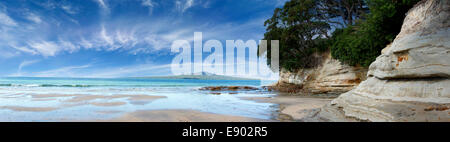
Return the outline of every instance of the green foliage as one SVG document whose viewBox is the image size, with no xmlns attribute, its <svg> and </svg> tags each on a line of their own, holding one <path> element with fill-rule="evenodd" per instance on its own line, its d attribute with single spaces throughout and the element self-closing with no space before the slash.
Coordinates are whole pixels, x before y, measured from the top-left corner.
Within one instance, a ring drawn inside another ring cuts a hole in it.
<svg viewBox="0 0 450 142">
<path fill-rule="evenodd" d="M 293 0 L 286 2 L 283 8 L 276 8 L 273 16 L 265 22 L 266 30 L 264 37 L 265 40 L 280 40 L 280 67 L 293 71 L 297 69 L 315 67 L 319 60 L 312 55 L 317 52 L 321 52 L 330 50 L 333 57 L 341 61 L 349 64 L 355 66 L 359 65 L 367 67 L 380 55 L 381 50 L 394 40 L 395 36 L 399 33 L 407 11 L 420 0 L 319 0 Z M 267 53 L 268 63 L 270 66 L 270 52 L 271 46 L 269 41 Z M 331 31 L 331 26 L 335 26 L 334 31 L 331 36 L 327 32 Z M 341 30 L 335 25 L 340 25 Z"/>
<path fill-rule="evenodd" d="M 264 36 L 264 40 L 279 40 L 280 62 L 280 67 L 291 70 L 301 68 L 307 68 L 315 66 L 317 60 L 313 59 L 312 53 L 316 51 L 322 51 L 326 49 L 327 40 L 323 40 L 322 38 L 327 36 L 327 33 L 331 26 L 324 20 L 324 15 L 320 13 L 317 6 L 318 6 L 319 1 L 315 0 L 291 0 L 285 4 L 283 8 L 276 8 L 273 16 L 264 23 L 267 28 L 267 31 Z M 269 41 L 268 46 L 268 59 L 270 59 L 271 46 Z M 270 60 L 268 60 L 268 64 L 270 64 Z"/>
<path fill-rule="evenodd" d="M 348 28 L 336 30 L 333 34 L 331 50 L 333 57 L 351 65 L 369 66 L 380 54 L 381 50 L 394 40 L 395 36 L 399 33 L 404 19 L 406 15 L 405 14 L 412 6 L 420 0 L 369 0 L 367 1 L 370 11 L 365 21 L 361 21 L 353 26 L 346 27 Z"/>
</svg>

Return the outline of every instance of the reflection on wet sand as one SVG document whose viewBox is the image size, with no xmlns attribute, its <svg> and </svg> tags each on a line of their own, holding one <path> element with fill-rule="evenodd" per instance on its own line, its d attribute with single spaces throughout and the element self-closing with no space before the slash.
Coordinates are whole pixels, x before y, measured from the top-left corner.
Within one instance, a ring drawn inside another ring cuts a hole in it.
<svg viewBox="0 0 450 142">
<path fill-rule="evenodd" d="M 290 96 L 270 94 L 270 92 L 264 92 L 250 89 L 234 91 L 218 91 L 222 95 L 208 95 L 212 92 L 188 89 L 192 94 L 179 93 L 175 91 L 161 92 L 155 92 L 143 91 L 139 94 L 125 94 L 126 91 L 115 94 L 110 93 L 104 95 L 100 94 L 78 93 L 69 94 L 47 93 L 26 93 L 0 94 L 0 99 L 7 103 L 3 103 L 0 107 L 0 113 L 4 114 L 8 114 L 8 117 L 0 117 L 0 121 L 112 121 L 127 122 L 131 121 L 170 122 L 249 122 L 272 121 L 299 121 L 311 111 L 321 107 L 332 100 L 329 98 L 316 98 L 296 96 Z M 154 95 L 144 95 L 146 92 L 152 93 Z M 160 100 L 155 103 L 155 100 Z"/>
<path fill-rule="evenodd" d="M 153 110 L 151 111 L 139 111 L 128 113 L 120 117 L 115 119 L 107 120 L 105 121 L 120 122 L 267 122 L 272 120 L 257 119 L 253 118 L 236 116 L 216 114 L 191 110 Z"/>
<path fill-rule="evenodd" d="M 1 106 L 0 109 L 7 109 L 15 111 L 19 111 L 34 112 L 44 112 L 57 110 L 59 108 L 53 107 L 31 107 L 15 106 Z"/>
<path fill-rule="evenodd" d="M 279 108 L 277 112 L 274 112 L 274 116 L 276 120 L 283 121 L 301 121 L 301 119 L 307 116 L 310 112 L 320 108 L 325 105 L 329 103 L 332 99 L 332 98 L 313 97 L 291 96 L 287 96 L 277 95 L 279 96 L 271 97 L 241 97 L 241 99 L 250 100 L 261 102 L 271 103 L 278 104 Z"/>
</svg>

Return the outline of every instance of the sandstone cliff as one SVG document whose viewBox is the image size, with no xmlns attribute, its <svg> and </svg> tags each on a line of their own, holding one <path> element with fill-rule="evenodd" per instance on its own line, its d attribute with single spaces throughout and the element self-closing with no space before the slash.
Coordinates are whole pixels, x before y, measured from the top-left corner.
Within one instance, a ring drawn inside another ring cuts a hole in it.
<svg viewBox="0 0 450 142">
<path fill-rule="evenodd" d="M 283 92 L 295 93 L 318 94 L 322 94 L 326 93 L 331 94 L 339 94 L 344 93 L 351 90 L 358 85 L 361 81 L 366 79 L 366 75 L 367 69 L 360 67 L 354 67 L 347 65 L 343 64 L 339 61 L 332 58 L 330 52 L 325 52 L 327 53 L 317 54 L 318 59 L 322 59 L 319 66 L 315 68 L 307 69 L 301 69 L 295 72 L 290 72 L 282 69 L 280 73 L 280 78 L 277 84 L 277 89 Z"/>
<path fill-rule="evenodd" d="M 315 113 L 305 121 L 446 121 L 450 121 L 450 25 L 449 21 L 450 13 L 450 1 L 446 0 L 428 0 L 420 2 L 408 12 L 403 24 L 401 31 L 391 45 L 385 48 L 375 62 L 371 64 L 368 74 L 368 79 L 360 84 L 356 89 L 342 95 Z"/>
</svg>

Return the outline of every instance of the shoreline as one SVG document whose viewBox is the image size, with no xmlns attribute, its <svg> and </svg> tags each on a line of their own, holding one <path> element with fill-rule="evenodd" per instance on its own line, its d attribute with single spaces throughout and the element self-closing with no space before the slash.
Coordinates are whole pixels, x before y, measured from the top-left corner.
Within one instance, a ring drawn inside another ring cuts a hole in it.
<svg viewBox="0 0 450 142">
<path fill-rule="evenodd" d="M 267 95 L 267 91 L 259 88 L 244 86 L 225 86 L 220 87 L 204 87 L 205 89 L 195 89 L 194 98 L 184 98 L 196 102 L 195 94 L 212 107 L 219 107 L 207 102 L 214 101 L 226 101 L 230 98 L 233 102 L 223 103 L 231 106 L 220 106 L 219 110 L 199 109 L 193 108 L 188 105 L 185 107 L 157 107 L 163 102 L 178 95 L 173 94 L 169 95 L 146 95 L 144 91 L 140 94 L 126 94 L 122 93 L 114 94 L 86 94 L 78 93 L 74 94 L 54 93 L 23 93 L 0 96 L 0 99 L 15 101 L 28 101 L 31 105 L 5 104 L 0 106 L 0 110 L 5 114 L 11 112 L 15 112 L 14 115 L 0 119 L 3 121 L 36 121 L 73 122 L 77 121 L 88 122 L 94 121 L 107 122 L 281 122 L 288 122 L 299 121 L 313 110 L 321 107 L 331 101 L 332 96 L 326 94 L 313 96 L 305 94 L 301 95 L 297 94 L 295 95 L 273 91 L 268 91 L 268 93 L 274 95 Z M 228 113 L 236 109 L 248 113 L 244 115 L 237 113 Z M 243 106 L 236 106 L 232 103 L 243 103 Z M 150 107 L 145 107 L 146 104 L 157 103 Z M 21 115 L 26 115 L 29 117 L 17 119 Z M 247 109 L 246 105 L 256 107 Z M 220 109 L 227 109 L 224 114 Z M 261 111 L 255 112 L 251 109 L 257 109 Z M 238 94 L 250 94 L 250 96 L 242 95 Z M 220 94 L 226 95 L 220 98 Z M 213 94 L 219 92 L 219 95 Z M 187 97 L 183 95 L 179 97 Z"/>
</svg>

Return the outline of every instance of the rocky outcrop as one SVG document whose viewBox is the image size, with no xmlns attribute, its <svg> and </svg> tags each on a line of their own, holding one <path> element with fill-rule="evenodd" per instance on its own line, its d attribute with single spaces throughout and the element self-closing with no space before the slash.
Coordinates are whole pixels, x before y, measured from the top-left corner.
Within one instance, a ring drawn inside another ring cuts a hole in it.
<svg viewBox="0 0 450 142">
<path fill-rule="evenodd" d="M 315 56 L 321 56 L 317 59 L 322 59 L 321 63 L 318 67 L 309 69 L 301 69 L 295 72 L 290 72 L 283 69 L 280 73 L 280 78 L 277 84 L 277 88 L 283 92 L 296 93 L 320 94 L 327 93 L 340 94 L 351 90 L 358 85 L 361 81 L 366 79 L 366 75 L 367 69 L 360 67 L 354 67 L 344 64 L 337 60 L 332 58 L 330 53 L 326 52 Z"/>
<path fill-rule="evenodd" d="M 246 91 L 253 90 L 257 90 L 259 89 L 255 87 L 245 86 L 210 86 L 206 87 L 203 87 L 198 90 L 207 91 Z"/>
<path fill-rule="evenodd" d="M 408 12 L 403 25 L 401 31 L 391 45 L 385 48 L 380 56 L 371 64 L 368 74 L 369 78 L 363 82 L 355 89 L 342 95 L 312 115 L 311 121 L 446 121 L 450 121 L 450 24 L 448 18 L 450 15 L 450 1 L 446 0 L 429 0 L 420 2 Z"/>
</svg>

